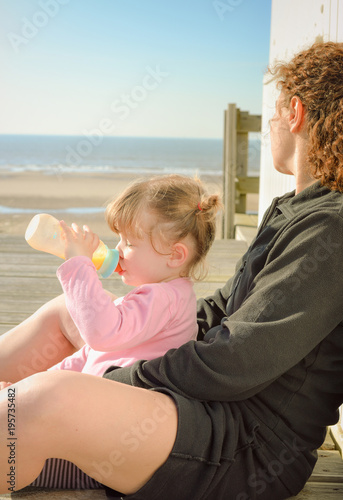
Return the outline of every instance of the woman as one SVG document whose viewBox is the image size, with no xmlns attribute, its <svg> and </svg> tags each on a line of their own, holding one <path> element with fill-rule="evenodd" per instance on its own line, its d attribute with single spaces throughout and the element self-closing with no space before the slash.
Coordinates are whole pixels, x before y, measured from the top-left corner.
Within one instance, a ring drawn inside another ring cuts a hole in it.
<svg viewBox="0 0 343 500">
<path fill-rule="evenodd" d="M 273 201 L 263 220 L 256 238 L 238 266 L 236 275 L 211 298 L 198 301 L 199 340 L 190 342 L 158 359 L 136 363 L 131 367 L 108 370 L 103 379 L 77 373 L 59 372 L 39 373 L 13 386 L 18 414 L 16 432 L 18 447 L 15 472 L 16 490 L 28 484 L 39 474 L 47 457 L 62 458 L 73 462 L 87 474 L 130 499 L 207 499 L 214 500 L 284 499 L 299 492 L 310 475 L 316 460 L 315 451 L 324 439 L 326 426 L 337 422 L 337 409 L 343 401 L 343 275 L 341 271 L 343 235 L 343 85 L 343 45 L 322 42 L 296 55 L 290 63 L 280 65 L 271 71 L 281 91 L 271 123 L 272 154 L 276 170 L 296 176 L 296 191 Z M 2 338 L 0 379 L 20 379 L 20 366 L 27 361 L 27 345 L 41 350 L 48 331 L 53 332 L 60 346 L 60 356 L 66 356 L 80 340 L 63 305 L 62 297 L 44 307 L 17 329 Z M 8 436 L 2 433 L 0 439 L 0 491 L 7 492 Z M 0 392 L 0 421 L 3 429 L 7 424 L 8 389 Z"/>
</svg>

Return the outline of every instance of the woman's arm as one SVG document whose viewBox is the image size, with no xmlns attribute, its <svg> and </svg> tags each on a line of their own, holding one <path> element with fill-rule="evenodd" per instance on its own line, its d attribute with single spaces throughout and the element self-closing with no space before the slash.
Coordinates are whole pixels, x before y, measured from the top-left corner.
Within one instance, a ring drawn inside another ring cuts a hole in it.
<svg viewBox="0 0 343 500">
<path fill-rule="evenodd" d="M 223 288 L 216 290 L 213 296 L 205 298 L 200 298 L 197 303 L 197 320 L 199 329 L 198 340 L 202 340 L 209 329 L 221 324 L 221 320 L 226 314 L 226 308 L 227 300 L 230 294 L 232 287 L 233 277 L 225 285 Z"/>
</svg>

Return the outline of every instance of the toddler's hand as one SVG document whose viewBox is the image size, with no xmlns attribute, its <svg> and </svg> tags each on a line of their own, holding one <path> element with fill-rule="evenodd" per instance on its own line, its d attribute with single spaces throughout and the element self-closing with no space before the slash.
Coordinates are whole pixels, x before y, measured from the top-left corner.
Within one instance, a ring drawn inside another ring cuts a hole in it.
<svg viewBox="0 0 343 500">
<path fill-rule="evenodd" d="M 62 238 L 65 243 L 65 258 L 66 260 L 72 257 L 81 255 L 89 257 L 91 259 L 94 252 L 99 244 L 99 237 L 94 233 L 90 230 L 88 226 L 83 226 L 83 230 L 78 226 L 74 222 L 71 227 L 67 226 L 64 221 L 59 221 L 62 228 Z"/>
<path fill-rule="evenodd" d="M 0 390 L 5 389 L 7 387 L 11 386 L 12 384 L 13 383 L 1 381 L 0 384 Z"/>
</svg>

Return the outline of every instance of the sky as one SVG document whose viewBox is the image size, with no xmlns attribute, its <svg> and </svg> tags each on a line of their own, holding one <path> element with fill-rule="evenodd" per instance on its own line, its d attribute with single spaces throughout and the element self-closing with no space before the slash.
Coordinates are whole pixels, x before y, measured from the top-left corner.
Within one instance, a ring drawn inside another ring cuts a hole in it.
<svg viewBox="0 0 343 500">
<path fill-rule="evenodd" d="M 242 110 L 261 115 L 262 103 L 263 75 L 269 59 L 271 0 L 0 0 L 0 61 L 2 72 L 0 80 L 0 134 L 99 135 L 157 137 L 221 138 L 223 134 L 223 111 L 229 103 L 234 103 Z"/>
</svg>

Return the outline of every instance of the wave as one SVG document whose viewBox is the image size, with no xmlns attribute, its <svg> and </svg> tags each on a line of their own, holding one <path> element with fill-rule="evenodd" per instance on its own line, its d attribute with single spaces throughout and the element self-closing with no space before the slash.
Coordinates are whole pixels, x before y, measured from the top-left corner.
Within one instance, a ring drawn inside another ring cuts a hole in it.
<svg viewBox="0 0 343 500">
<path fill-rule="evenodd" d="M 47 175 L 62 175 L 84 173 L 97 174 L 151 174 L 182 173 L 188 175 L 222 175 L 222 157 L 223 147 L 221 139 L 188 139 L 166 138 L 118 137 L 104 137 L 101 145 L 84 150 L 80 147 L 88 140 L 83 136 L 30 136 L 0 135 L 0 173 L 13 173 L 38 172 Z M 260 154 L 260 140 L 250 140 L 248 154 L 248 169 L 251 175 L 255 175 L 259 172 Z"/>
<path fill-rule="evenodd" d="M 27 208 L 9 207 L 0 205 L 0 214 L 14 215 L 15 214 L 31 214 L 44 213 L 57 214 L 61 213 L 82 214 L 92 214 L 103 213 L 106 209 L 103 207 L 73 207 L 57 209 L 31 208 Z"/>
</svg>

